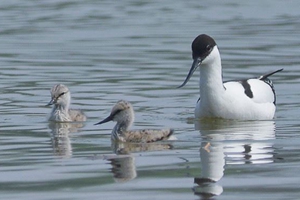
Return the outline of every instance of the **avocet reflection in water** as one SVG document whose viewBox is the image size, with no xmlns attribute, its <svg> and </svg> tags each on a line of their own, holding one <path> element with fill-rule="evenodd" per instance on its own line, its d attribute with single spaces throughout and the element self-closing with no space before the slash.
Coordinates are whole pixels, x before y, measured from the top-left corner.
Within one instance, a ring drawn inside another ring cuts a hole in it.
<svg viewBox="0 0 300 200">
<path fill-rule="evenodd" d="M 209 120 L 195 121 L 195 126 L 196 130 L 200 130 L 200 132 L 202 139 L 200 150 L 201 168 L 201 175 L 194 178 L 194 182 L 199 185 L 194 187 L 194 191 L 196 195 L 206 196 L 213 196 L 220 195 L 223 191 L 223 187 L 217 182 L 224 176 L 224 172 L 227 168 L 231 168 L 231 165 L 242 164 L 266 164 L 274 162 L 274 150 L 272 140 L 275 139 L 275 121 L 239 121 L 211 119 Z"/>
</svg>

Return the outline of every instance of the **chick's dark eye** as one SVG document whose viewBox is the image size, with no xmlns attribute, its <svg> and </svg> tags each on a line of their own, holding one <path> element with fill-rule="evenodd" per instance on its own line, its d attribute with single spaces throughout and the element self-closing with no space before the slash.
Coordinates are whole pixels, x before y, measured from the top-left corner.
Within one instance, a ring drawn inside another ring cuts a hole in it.
<svg viewBox="0 0 300 200">
<path fill-rule="evenodd" d="M 120 109 L 118 110 L 116 110 L 114 114 L 115 115 L 121 112 L 123 110 Z"/>
<path fill-rule="evenodd" d="M 61 96 L 65 94 L 65 92 L 62 92 L 62 94 L 61 92 L 59 96 Z"/>
</svg>

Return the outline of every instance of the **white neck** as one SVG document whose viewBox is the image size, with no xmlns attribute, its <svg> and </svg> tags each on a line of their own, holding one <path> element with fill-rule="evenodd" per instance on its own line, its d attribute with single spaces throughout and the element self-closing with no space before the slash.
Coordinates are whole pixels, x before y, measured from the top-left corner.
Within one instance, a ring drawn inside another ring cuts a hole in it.
<svg viewBox="0 0 300 200">
<path fill-rule="evenodd" d="M 217 47 L 215 46 L 213 50 L 209 56 L 204 60 L 200 66 L 200 82 L 199 80 L 200 88 L 200 98 L 203 99 L 203 98 L 214 99 L 216 94 L 220 94 L 221 92 L 225 91 L 223 84 L 222 75 L 222 71 L 221 60 L 219 52 Z"/>
</svg>

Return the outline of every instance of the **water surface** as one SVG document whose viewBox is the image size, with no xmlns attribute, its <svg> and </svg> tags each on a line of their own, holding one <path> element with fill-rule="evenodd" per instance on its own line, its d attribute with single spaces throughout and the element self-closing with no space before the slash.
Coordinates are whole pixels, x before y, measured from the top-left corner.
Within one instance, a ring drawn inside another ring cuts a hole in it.
<svg viewBox="0 0 300 200">
<path fill-rule="evenodd" d="M 12 0 L 0 2 L 2 24 L 0 30 L 0 103 L 1 139 L 0 151 L 1 167 L 0 194 L 3 199 L 80 199 L 84 198 L 131 199 L 297 199 L 300 193 L 299 158 L 299 94 L 300 71 L 299 44 L 300 18 L 298 1 L 278 1 L 242 2 L 234 0 L 224 2 L 214 1 L 207 2 L 189 1 L 154 1 L 148 2 L 128 0 L 116 3 L 109 1 L 33 1 Z M 183 89 L 176 89 L 183 81 L 192 63 L 190 45 L 194 38 L 202 32 L 215 38 L 220 50 L 224 69 L 223 76 L 225 80 L 257 76 L 284 67 L 284 71 L 272 77 L 277 93 L 277 111 L 275 120 L 258 122 L 212 121 L 196 122 L 192 119 L 196 101 L 199 97 L 197 71 Z M 136 112 L 136 121 L 133 128 L 153 128 L 171 127 L 175 129 L 176 141 L 147 145 L 113 145 L 110 140 L 110 132 L 114 124 L 108 123 L 101 126 L 92 125 L 107 116 L 111 108 L 120 98 L 132 102 Z M 72 107 L 83 109 L 89 118 L 85 124 L 49 124 L 47 120 L 51 108 L 45 106 L 50 100 L 50 88 L 56 83 L 64 83 L 70 88 L 72 95 Z"/>
</svg>

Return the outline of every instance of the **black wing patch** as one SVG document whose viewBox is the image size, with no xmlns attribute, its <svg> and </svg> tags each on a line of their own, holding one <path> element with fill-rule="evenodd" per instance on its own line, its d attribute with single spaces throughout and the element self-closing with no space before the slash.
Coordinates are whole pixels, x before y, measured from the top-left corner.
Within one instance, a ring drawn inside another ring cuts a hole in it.
<svg viewBox="0 0 300 200">
<path fill-rule="evenodd" d="M 248 80 L 242 80 L 238 82 L 241 83 L 244 88 L 244 92 L 249 98 L 253 98 L 253 92 L 252 92 L 250 84 L 249 85 Z"/>
</svg>

